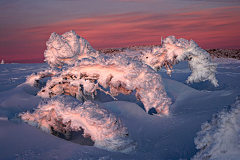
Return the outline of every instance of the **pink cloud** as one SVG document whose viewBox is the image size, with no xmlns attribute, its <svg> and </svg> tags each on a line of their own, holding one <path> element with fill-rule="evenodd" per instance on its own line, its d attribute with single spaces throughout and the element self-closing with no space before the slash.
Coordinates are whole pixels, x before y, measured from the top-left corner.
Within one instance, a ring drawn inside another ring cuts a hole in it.
<svg viewBox="0 0 240 160">
<path fill-rule="evenodd" d="M 178 38 L 192 39 L 198 43 L 201 48 L 240 48 L 239 42 L 240 40 L 240 34 L 239 30 L 240 26 L 240 17 L 239 12 L 240 6 L 236 7 L 227 7 L 207 9 L 193 12 L 189 12 L 174 14 L 169 13 L 163 14 L 146 14 L 138 12 L 91 17 L 62 21 L 37 27 L 25 28 L 14 30 L 8 34 L 4 34 L 4 38 L 0 38 L 0 42 L 6 44 L 0 48 L 5 54 L 0 56 L 9 60 L 9 54 L 20 55 L 28 55 L 25 58 L 39 59 L 39 62 L 43 60 L 43 53 L 45 48 L 45 44 L 52 32 L 60 34 L 70 30 L 75 30 L 77 34 L 87 39 L 94 48 L 99 48 L 122 47 L 136 45 L 159 44 L 161 36 L 166 37 L 171 35 L 175 35 Z M 12 61 L 18 58 L 11 56 Z"/>
</svg>

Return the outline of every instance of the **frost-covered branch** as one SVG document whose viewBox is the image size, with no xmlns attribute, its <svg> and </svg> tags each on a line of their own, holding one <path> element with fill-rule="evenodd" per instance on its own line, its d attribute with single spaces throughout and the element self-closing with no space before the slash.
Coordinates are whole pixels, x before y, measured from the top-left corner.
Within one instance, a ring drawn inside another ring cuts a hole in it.
<svg viewBox="0 0 240 160">
<path fill-rule="evenodd" d="M 174 65 L 181 61 L 186 60 L 190 61 L 189 62 L 189 67 L 192 71 L 192 73 L 188 78 L 186 83 L 190 83 L 204 81 L 208 80 L 216 87 L 218 86 L 218 82 L 215 76 L 217 65 L 216 63 L 211 62 L 211 58 L 208 52 L 199 47 L 193 40 L 189 41 L 183 38 L 177 39 L 173 36 L 170 36 L 163 40 L 163 44 L 162 47 L 153 47 L 153 49 L 145 51 L 143 51 L 141 56 L 139 56 L 139 60 L 147 64 L 156 70 L 160 70 L 159 69 L 164 66 L 167 70 L 167 74 L 171 75 L 172 69 L 172 65 Z"/>
<path fill-rule="evenodd" d="M 32 73 L 31 75 L 27 76 L 25 84 L 26 83 L 27 83 L 31 85 L 32 87 L 36 87 L 39 86 L 40 81 L 45 78 L 48 77 L 52 77 L 56 75 L 58 75 L 61 73 L 57 71 L 52 69 L 50 69 L 48 70 L 43 71 L 36 73 L 38 74 Z"/>
<path fill-rule="evenodd" d="M 128 57 L 124 55 L 118 55 L 113 57 L 99 56 L 95 58 L 86 58 L 79 61 L 73 66 L 69 67 L 65 70 L 59 75 L 51 78 L 47 83 L 45 87 L 38 93 L 38 96 L 45 98 L 54 97 L 54 96 L 63 94 L 70 95 L 78 99 L 83 101 L 85 96 L 92 96 L 93 100 L 96 92 L 101 87 L 106 88 L 110 87 L 110 93 L 109 93 L 112 97 L 122 93 L 126 95 L 130 94 L 134 90 L 136 90 L 136 97 L 142 101 L 147 112 L 152 108 L 155 108 L 158 113 L 169 114 L 169 106 L 171 103 L 171 99 L 167 95 L 165 91 L 164 85 L 160 74 L 156 73 L 153 69 L 146 65 L 136 60 L 132 60 Z"/>
<path fill-rule="evenodd" d="M 236 103 L 232 105 L 230 109 L 226 109 L 223 111 L 217 114 L 213 115 L 211 122 L 207 122 L 202 125 L 202 130 L 201 131 L 197 133 L 197 137 L 194 139 L 196 146 L 196 148 L 200 150 L 193 158 L 197 160 L 202 159 L 218 159 L 227 155 L 227 159 L 238 159 L 240 154 L 240 97 L 237 97 L 235 102 Z"/>
<path fill-rule="evenodd" d="M 106 110 L 99 107 L 99 105 L 94 103 L 90 101 L 86 101 L 83 103 L 77 100 L 67 96 L 57 96 L 51 99 L 46 99 L 39 103 L 38 108 L 32 113 L 26 112 L 19 114 L 22 120 L 44 131 L 49 133 L 58 132 L 63 134 L 69 137 L 71 131 L 78 131 L 84 129 L 84 136 L 86 137 L 90 136 L 94 142 L 94 146 L 108 150 L 113 151 L 117 151 L 125 153 L 129 153 L 133 151 L 136 147 L 137 143 L 130 138 L 126 128 L 122 126 L 121 121 L 114 115 L 110 113 Z"/>
</svg>

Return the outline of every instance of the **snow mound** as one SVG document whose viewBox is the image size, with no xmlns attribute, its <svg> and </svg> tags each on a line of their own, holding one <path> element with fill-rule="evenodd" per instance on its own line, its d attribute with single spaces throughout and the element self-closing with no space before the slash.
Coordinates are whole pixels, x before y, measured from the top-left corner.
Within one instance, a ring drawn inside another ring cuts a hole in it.
<svg viewBox="0 0 240 160">
<path fill-rule="evenodd" d="M 78 131 L 84 129 L 84 136 L 86 137 L 90 136 L 94 142 L 94 146 L 111 151 L 117 151 L 125 153 L 130 153 L 135 149 L 137 144 L 130 138 L 126 128 L 122 126 L 121 121 L 114 115 L 110 113 L 106 110 L 99 107 L 99 105 L 94 103 L 90 101 L 86 101 L 82 103 L 67 96 L 57 96 L 51 99 L 45 99 L 40 102 L 37 109 L 32 113 L 28 112 L 20 113 L 19 115 L 23 121 L 40 129 L 44 131 L 49 133 L 58 132 L 64 134 L 66 138 L 72 135 L 69 135 L 71 131 Z"/>
<path fill-rule="evenodd" d="M 147 113 L 151 108 L 155 108 L 158 113 L 169 114 L 169 106 L 171 103 L 171 99 L 168 97 L 163 84 L 161 75 L 157 73 L 150 67 L 136 60 L 132 60 L 125 55 L 117 55 L 112 57 L 102 56 L 87 58 L 85 58 L 75 63 L 75 65 L 61 72 L 61 74 L 53 77 L 49 80 L 44 88 L 42 88 L 38 95 L 43 98 L 49 98 L 59 95 L 64 94 L 73 96 L 82 101 L 87 100 L 87 96 L 94 98 L 94 94 L 96 94 L 96 90 L 100 90 L 111 96 L 116 100 L 114 97 L 121 93 L 127 95 L 136 89 L 136 97 L 143 103 Z M 36 77 L 40 78 L 46 76 L 44 73 L 39 73 L 38 75 L 34 75 L 29 77 L 27 81 L 33 85 L 40 81 Z M 106 89 L 106 88 L 110 87 L 110 93 L 103 90 L 102 87 Z"/>
<path fill-rule="evenodd" d="M 62 35 L 59 35 L 54 32 L 51 35 L 48 41 L 46 42 L 47 48 L 44 53 L 45 59 L 44 61 L 48 63 L 51 67 L 62 67 L 64 63 L 65 64 L 72 65 L 78 60 L 89 56 L 98 56 L 99 52 L 93 48 L 91 46 L 87 40 L 86 40 L 82 37 L 76 34 L 75 31 L 71 30 L 72 31 L 67 32 Z"/>
<path fill-rule="evenodd" d="M 194 139 L 196 146 L 197 149 L 201 150 L 195 155 L 193 159 L 222 159 L 222 157 L 224 157 L 228 159 L 235 159 L 240 156 L 240 97 L 239 95 L 236 99 L 235 104 L 232 105 L 231 108 L 226 109 L 221 112 L 217 114 L 213 115 L 211 122 L 207 122 L 202 125 L 202 130 L 201 131 L 197 133 L 197 137 Z"/>
<path fill-rule="evenodd" d="M 171 75 L 172 69 L 172 65 L 176 65 L 179 61 L 188 60 L 189 60 L 189 67 L 192 71 L 192 73 L 188 78 L 186 83 L 190 83 L 204 81 L 208 80 L 216 87 L 218 86 L 218 82 L 215 76 L 217 65 L 217 63 L 215 63 L 211 62 L 211 58 L 208 52 L 198 46 L 198 44 L 193 41 L 194 40 L 189 41 L 183 38 L 177 39 L 173 36 L 170 36 L 163 40 L 163 44 L 160 48 L 159 46 L 154 47 L 150 50 L 143 51 L 142 54 L 139 58 L 139 60 L 147 64 L 156 70 L 158 70 L 162 67 L 165 66 L 166 69 L 168 74 Z"/>
</svg>

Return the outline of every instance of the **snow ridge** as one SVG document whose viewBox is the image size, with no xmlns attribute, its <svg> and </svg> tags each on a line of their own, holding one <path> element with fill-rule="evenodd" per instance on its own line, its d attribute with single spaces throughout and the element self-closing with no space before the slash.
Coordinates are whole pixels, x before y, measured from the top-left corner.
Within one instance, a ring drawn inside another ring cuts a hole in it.
<svg viewBox="0 0 240 160">
<path fill-rule="evenodd" d="M 201 131 L 197 133 L 197 137 L 194 139 L 196 146 L 197 149 L 201 150 L 195 155 L 193 159 L 226 159 L 224 158 L 235 160 L 233 159 L 238 159 L 240 155 L 240 97 L 239 95 L 236 99 L 235 104 L 232 105 L 231 108 L 223 110 L 223 111 L 214 115 L 213 115 L 211 122 L 207 122 L 202 125 L 202 130 Z"/>
<path fill-rule="evenodd" d="M 122 126 L 121 121 L 114 115 L 110 113 L 106 110 L 99 107 L 99 105 L 94 103 L 90 101 L 86 101 L 83 103 L 75 99 L 74 102 L 71 97 L 65 96 L 57 96 L 51 99 L 45 99 L 40 102 L 37 109 L 31 114 L 29 111 L 19 114 L 23 121 L 40 129 L 48 133 L 52 133 L 53 131 L 63 133 L 67 137 L 72 136 L 68 134 L 72 131 L 78 131 L 84 128 L 84 136 L 86 137 L 90 136 L 94 142 L 94 146 L 111 151 L 117 151 L 125 153 L 130 153 L 135 149 L 137 144 L 130 138 L 126 128 Z"/>
</svg>

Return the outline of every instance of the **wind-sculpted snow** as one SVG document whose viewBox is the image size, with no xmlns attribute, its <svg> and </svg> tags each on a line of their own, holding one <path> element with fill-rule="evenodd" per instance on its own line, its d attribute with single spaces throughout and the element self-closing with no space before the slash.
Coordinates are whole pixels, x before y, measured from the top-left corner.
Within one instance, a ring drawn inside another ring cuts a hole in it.
<svg viewBox="0 0 240 160">
<path fill-rule="evenodd" d="M 72 65 L 78 60 L 89 56 L 96 56 L 100 53 L 93 48 L 91 46 L 88 41 L 83 38 L 84 37 L 79 36 L 75 33 L 76 32 L 72 30 L 68 32 L 67 32 L 62 35 L 59 35 L 54 32 L 51 35 L 49 39 L 46 44 L 48 49 L 44 51 L 45 61 L 52 67 L 62 67 L 64 63 L 65 64 Z"/>
<path fill-rule="evenodd" d="M 188 60 L 189 60 L 189 67 L 192 71 L 192 73 L 188 78 L 186 83 L 190 83 L 204 81 L 208 80 L 216 87 L 218 86 L 218 82 L 215 76 L 217 65 L 216 63 L 211 62 L 211 58 L 208 52 L 199 47 L 193 40 L 189 41 L 183 38 L 177 39 L 173 36 L 170 36 L 163 40 L 163 44 L 162 47 L 154 47 L 150 50 L 143 51 L 141 57 L 140 55 L 139 60 L 147 64 L 156 70 L 159 70 L 164 65 L 167 70 L 167 72 L 170 76 L 172 71 L 172 65 L 176 65 L 179 61 Z"/>
<path fill-rule="evenodd" d="M 125 153 L 129 153 L 133 151 L 136 147 L 136 143 L 130 138 L 126 128 L 122 126 L 121 121 L 114 115 L 108 112 L 107 110 L 100 108 L 100 106 L 90 101 L 86 101 L 83 103 L 77 100 L 73 101 L 71 97 L 65 96 L 57 96 L 51 99 L 45 99 L 40 102 L 37 109 L 33 113 L 27 112 L 29 111 L 19 114 L 20 118 L 29 124 L 34 126 L 44 131 L 49 133 L 58 132 L 64 134 L 67 138 L 71 136 L 70 133 L 72 131 L 78 131 L 84 128 L 84 136 L 86 137 L 90 136 L 94 142 L 94 146 L 108 150 L 113 151 L 117 151 Z"/>
<path fill-rule="evenodd" d="M 73 96 L 82 101 L 87 100 L 86 96 L 91 96 L 94 100 L 94 95 L 96 92 L 96 90 L 100 90 L 113 97 L 121 93 L 126 95 L 130 94 L 134 90 L 136 90 L 136 96 L 144 105 L 146 111 L 148 112 L 151 108 L 155 108 L 158 113 L 169 114 L 169 106 L 171 103 L 171 99 L 167 95 L 165 91 L 164 85 L 160 74 L 156 73 L 153 69 L 146 65 L 136 60 L 132 60 L 125 55 L 118 55 L 111 57 L 102 56 L 87 58 L 83 59 L 75 63 L 75 65 L 66 69 L 59 75 L 52 77 L 52 79 L 48 81 L 46 85 L 38 94 L 39 97 L 46 98 L 53 97 L 57 95 L 65 94 Z M 33 78 L 30 75 L 29 79 L 34 79 L 35 81 L 27 80 L 33 84 L 39 82 L 39 79 Z M 45 72 L 43 73 L 39 73 L 39 75 L 33 75 L 33 77 L 38 77 L 40 78 L 46 76 L 44 73 L 49 73 Z M 110 93 L 103 90 L 101 87 L 106 88 L 110 87 Z"/>
<path fill-rule="evenodd" d="M 197 137 L 195 139 L 196 148 L 201 150 L 194 156 L 194 159 L 198 160 L 199 159 L 224 159 L 227 157 L 227 159 L 231 159 L 235 160 L 237 156 L 239 159 L 240 153 L 240 97 L 239 95 L 236 99 L 235 104 L 232 105 L 230 109 L 226 109 L 223 111 L 217 114 L 213 115 L 213 120 L 212 118 L 211 122 L 207 122 L 202 125 L 202 129 L 201 131 L 197 133 Z M 227 155 L 226 157 L 224 156 Z"/>
</svg>

